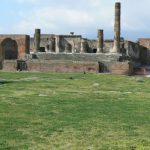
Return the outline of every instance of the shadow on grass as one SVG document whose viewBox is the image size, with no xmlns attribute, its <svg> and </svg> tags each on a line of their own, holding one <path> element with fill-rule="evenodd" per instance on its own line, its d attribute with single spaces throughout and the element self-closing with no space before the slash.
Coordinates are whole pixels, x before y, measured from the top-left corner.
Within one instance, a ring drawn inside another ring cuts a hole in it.
<svg viewBox="0 0 150 150">
<path fill-rule="evenodd" d="M 13 83 L 13 81 L 0 81 L 0 85 L 8 84 Z"/>
</svg>

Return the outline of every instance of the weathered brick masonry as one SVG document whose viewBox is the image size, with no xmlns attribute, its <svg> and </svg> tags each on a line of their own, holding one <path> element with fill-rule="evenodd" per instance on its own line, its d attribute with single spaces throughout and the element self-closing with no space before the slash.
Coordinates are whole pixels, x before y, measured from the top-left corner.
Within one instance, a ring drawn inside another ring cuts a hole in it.
<svg viewBox="0 0 150 150">
<path fill-rule="evenodd" d="M 98 73 L 99 71 L 99 64 L 97 63 L 84 62 L 80 62 L 62 61 L 57 61 L 39 60 L 28 60 L 27 62 L 26 60 L 27 70 L 25 71 L 42 72 L 57 72 L 68 73 L 72 72 L 76 73 L 77 72 L 81 72 Z M 3 70 L 6 71 L 17 71 L 17 61 L 13 60 L 5 60 L 3 63 Z"/>
<path fill-rule="evenodd" d="M 10 54 L 13 46 L 13 45 L 11 44 L 16 43 L 17 58 L 16 59 L 24 58 L 26 54 L 30 53 L 29 52 L 30 42 L 30 37 L 27 35 L 0 35 L 0 38 L 1 50 L 7 51 L 7 49 L 10 50 Z"/>
<path fill-rule="evenodd" d="M 115 5 L 114 34 L 114 39 L 108 40 L 104 39 L 104 29 L 98 29 L 98 34 L 97 39 L 88 39 L 84 38 L 80 35 L 75 35 L 73 32 L 69 35 L 42 34 L 41 33 L 41 29 L 35 29 L 35 33 L 33 38 L 27 35 L 0 35 L 0 69 L 8 71 L 24 70 L 29 71 L 54 72 L 109 72 L 117 74 L 128 74 L 133 71 L 132 66 L 136 68 L 138 66 L 150 65 L 150 39 L 141 39 L 137 42 L 125 41 L 124 38 L 121 38 L 121 3 L 117 2 Z"/>
</svg>

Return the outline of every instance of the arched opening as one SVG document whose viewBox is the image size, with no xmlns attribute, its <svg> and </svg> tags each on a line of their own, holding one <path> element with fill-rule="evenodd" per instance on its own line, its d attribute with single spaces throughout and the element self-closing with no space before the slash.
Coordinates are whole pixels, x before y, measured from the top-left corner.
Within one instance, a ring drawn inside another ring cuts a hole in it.
<svg viewBox="0 0 150 150">
<path fill-rule="evenodd" d="M 93 50 L 93 53 L 97 53 L 97 49 L 95 47 Z"/>
<path fill-rule="evenodd" d="M 4 42 L 1 43 L 1 47 L 4 54 L 4 59 L 13 60 L 18 58 L 18 46 L 16 41 L 9 38 L 6 39 L 2 41 Z"/>
</svg>

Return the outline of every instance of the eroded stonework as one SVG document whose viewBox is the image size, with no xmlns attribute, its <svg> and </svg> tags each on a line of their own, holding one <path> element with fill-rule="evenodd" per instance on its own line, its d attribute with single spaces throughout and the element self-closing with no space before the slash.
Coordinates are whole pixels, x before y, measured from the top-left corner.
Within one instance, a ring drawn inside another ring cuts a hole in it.
<svg viewBox="0 0 150 150">
<path fill-rule="evenodd" d="M 150 50 L 150 38 L 142 38 L 138 39 L 138 41 L 139 45 L 143 46 Z"/>
<path fill-rule="evenodd" d="M 3 51 L 3 58 L 6 59 L 17 59 L 25 57 L 26 54 L 29 54 L 30 41 L 30 37 L 27 35 L 0 35 L 0 39 L 1 51 Z"/>
<path fill-rule="evenodd" d="M 97 29 L 97 39 L 88 39 L 80 35 L 76 35 L 72 32 L 67 35 L 43 34 L 40 29 L 35 29 L 34 37 L 30 37 L 29 35 L 0 35 L 0 68 L 4 70 L 13 71 L 19 70 L 32 71 L 43 71 L 66 72 L 109 72 L 119 74 L 126 74 L 131 73 L 132 67 L 137 66 L 150 65 L 150 39 L 141 39 L 137 42 L 127 41 L 123 38 L 121 38 L 121 3 L 116 2 L 115 6 L 114 29 L 114 39 L 104 39 L 105 30 L 101 29 Z"/>
</svg>

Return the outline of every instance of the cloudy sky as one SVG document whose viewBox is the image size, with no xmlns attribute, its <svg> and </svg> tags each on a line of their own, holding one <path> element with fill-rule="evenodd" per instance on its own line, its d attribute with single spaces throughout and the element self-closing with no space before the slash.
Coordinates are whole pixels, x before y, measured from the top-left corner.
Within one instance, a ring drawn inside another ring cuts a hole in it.
<svg viewBox="0 0 150 150">
<path fill-rule="evenodd" d="M 67 34 L 73 31 L 77 34 L 81 34 L 85 37 L 92 38 L 96 38 L 96 33 L 97 29 L 104 29 L 105 34 L 105 38 L 113 38 L 114 11 L 114 5 L 117 0 L 6 0 L 2 0 L 0 7 L 0 14 L 1 18 L 0 25 L 0 33 L 3 34 L 15 33 L 18 34 L 28 34 L 33 35 L 35 28 L 41 28 L 43 33 Z M 150 6 L 150 0 L 119 0 L 122 4 L 122 37 L 131 40 L 135 40 L 140 37 L 150 37 L 150 14 L 149 10 Z"/>
</svg>

